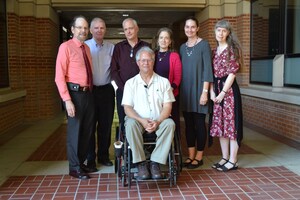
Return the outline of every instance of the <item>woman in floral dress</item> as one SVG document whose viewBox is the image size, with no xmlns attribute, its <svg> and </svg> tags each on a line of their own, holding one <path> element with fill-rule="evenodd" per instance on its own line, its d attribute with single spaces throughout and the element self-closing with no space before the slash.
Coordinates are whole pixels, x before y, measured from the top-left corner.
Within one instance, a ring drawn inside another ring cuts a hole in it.
<svg viewBox="0 0 300 200">
<path fill-rule="evenodd" d="M 214 102 L 212 119 L 210 121 L 210 135 L 213 137 L 219 137 L 222 154 L 222 158 L 219 162 L 214 164 L 212 167 L 220 171 L 226 171 L 233 170 L 238 168 L 237 159 L 237 153 L 243 137 L 243 124 L 241 100 L 240 90 L 235 78 L 238 71 L 243 63 L 242 51 L 238 40 L 232 30 L 230 23 L 224 19 L 216 23 L 215 28 L 215 34 L 218 44 L 217 48 L 213 51 L 212 57 L 213 61 L 214 83 L 211 84 L 210 91 L 211 100 Z"/>
</svg>

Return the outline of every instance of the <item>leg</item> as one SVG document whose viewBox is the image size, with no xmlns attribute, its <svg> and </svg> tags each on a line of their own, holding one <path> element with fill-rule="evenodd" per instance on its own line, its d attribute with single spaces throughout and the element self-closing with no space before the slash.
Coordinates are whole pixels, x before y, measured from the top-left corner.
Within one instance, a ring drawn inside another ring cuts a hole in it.
<svg viewBox="0 0 300 200">
<path fill-rule="evenodd" d="M 169 118 L 167 119 L 166 119 L 161 123 L 156 131 L 157 138 L 156 143 L 155 149 L 153 151 L 151 155 L 151 161 L 158 162 L 156 163 L 166 164 L 166 160 L 167 160 L 170 148 L 173 140 L 175 128 L 175 124 L 173 120 Z"/>
<path fill-rule="evenodd" d="M 179 134 L 180 132 L 180 119 L 179 104 L 179 96 L 175 97 L 175 99 L 176 101 L 172 103 L 172 110 L 171 114 L 172 118 L 175 123 L 176 127 L 176 129 L 178 132 Z M 180 137 L 180 134 L 179 135 Z"/>
<path fill-rule="evenodd" d="M 212 165 L 212 168 L 216 169 L 219 168 L 223 167 L 223 165 L 224 165 L 228 162 L 229 154 L 229 149 L 228 151 L 229 146 L 229 142 L 228 138 L 220 137 L 219 140 L 221 148 L 222 154 L 222 159 L 218 162 Z"/>
<path fill-rule="evenodd" d="M 121 104 L 123 96 L 123 90 L 117 89 L 116 94 L 117 108 L 118 116 L 120 124 L 121 131 L 124 131 L 125 130 L 124 125 L 124 119 L 126 115 L 123 107 Z"/>
<path fill-rule="evenodd" d="M 196 127 L 197 137 L 197 150 L 196 159 L 198 160 L 202 160 L 203 156 L 203 150 L 204 150 L 207 138 L 207 133 L 205 121 L 206 115 L 201 113 L 195 113 L 194 118 Z"/>
<path fill-rule="evenodd" d="M 226 138 L 220 137 L 220 141 L 222 152 L 223 159 L 224 158 L 228 160 L 229 156 L 229 144 L 230 146 L 230 160 L 224 164 L 217 168 L 217 170 L 225 172 L 231 170 L 237 169 L 238 168 L 237 164 L 236 166 L 237 158 L 238 145 L 236 140 L 231 140 L 228 138 Z"/>
<path fill-rule="evenodd" d="M 99 88 L 99 98 L 98 96 L 99 101 L 97 102 L 99 105 L 98 124 L 97 131 L 98 137 L 97 141 L 98 147 L 98 161 L 103 164 L 109 166 L 113 165 L 112 164 L 112 163 L 109 159 L 109 150 L 111 143 L 111 128 L 113 120 L 115 103 L 115 95 L 113 86 L 111 84 L 107 85 L 102 87 L 104 88 Z"/>
<path fill-rule="evenodd" d="M 193 113 L 193 119 L 195 123 L 197 146 L 197 152 L 195 157 L 188 167 L 189 169 L 193 169 L 203 165 L 203 151 L 205 147 L 207 137 L 207 133 L 206 129 L 205 120 L 206 115 L 201 113 Z"/>
<path fill-rule="evenodd" d="M 185 165 L 189 164 L 193 159 L 194 161 L 196 151 L 195 146 L 196 134 L 195 136 L 194 122 L 193 118 L 192 113 L 188 112 L 183 112 L 183 115 L 185 123 L 185 131 L 187 144 L 188 148 L 188 152 L 189 154 L 188 159 L 183 163 L 187 163 Z"/>
<path fill-rule="evenodd" d="M 236 162 L 237 164 L 237 155 L 239 147 L 236 140 L 230 140 L 228 145 L 230 145 L 230 155 L 229 162 L 228 162 L 223 166 L 228 169 L 227 170 L 236 169 L 237 167 Z M 224 170 L 226 171 L 226 169 Z"/>
<path fill-rule="evenodd" d="M 82 109 L 83 117 L 80 129 L 78 152 L 78 156 L 79 158 L 80 164 L 83 164 L 87 157 L 88 152 L 91 138 L 92 134 L 95 134 L 94 121 L 95 114 L 95 110 L 94 101 L 92 93 L 88 92 L 84 94 L 85 102 L 82 102 Z"/>
<path fill-rule="evenodd" d="M 132 151 L 133 163 L 136 163 L 141 162 L 146 160 L 144 151 L 143 138 L 144 129 L 140 123 L 135 120 L 131 118 L 127 117 L 125 117 L 125 123 L 126 137 Z"/>
<path fill-rule="evenodd" d="M 222 157 L 228 160 L 229 158 L 229 138 L 220 137 L 219 139 L 222 153 Z"/>
</svg>

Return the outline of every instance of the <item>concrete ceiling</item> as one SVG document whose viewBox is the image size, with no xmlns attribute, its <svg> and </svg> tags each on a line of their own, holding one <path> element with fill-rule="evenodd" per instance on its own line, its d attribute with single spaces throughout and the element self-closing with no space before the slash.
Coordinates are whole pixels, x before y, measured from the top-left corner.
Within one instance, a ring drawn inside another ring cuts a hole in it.
<svg viewBox="0 0 300 200">
<path fill-rule="evenodd" d="M 176 10 L 164 10 L 160 9 L 152 10 L 147 9 L 125 10 L 110 9 L 100 10 L 81 10 L 77 8 L 76 11 L 68 9 L 58 11 L 60 18 L 61 23 L 68 28 L 71 21 L 74 16 L 78 15 L 82 15 L 86 17 L 89 21 L 95 17 L 99 17 L 105 20 L 107 27 L 107 31 L 106 38 L 114 38 L 112 39 L 124 38 L 124 35 L 120 34 L 122 31 L 122 22 L 125 18 L 130 17 L 136 19 L 138 23 L 140 29 L 139 36 L 141 38 L 152 38 L 156 33 L 158 29 L 165 26 L 170 27 L 174 24 L 184 21 L 187 16 L 194 15 L 194 11 L 190 10 L 184 10 L 180 9 Z M 123 14 L 127 14 L 130 16 L 123 16 Z"/>
</svg>

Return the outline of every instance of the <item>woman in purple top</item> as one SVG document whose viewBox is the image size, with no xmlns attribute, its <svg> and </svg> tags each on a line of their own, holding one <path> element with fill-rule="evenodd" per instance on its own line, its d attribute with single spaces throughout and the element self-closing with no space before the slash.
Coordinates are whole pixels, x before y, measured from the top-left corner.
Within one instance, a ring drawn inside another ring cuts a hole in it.
<svg viewBox="0 0 300 200">
<path fill-rule="evenodd" d="M 168 79 L 172 87 L 174 96 L 177 101 L 173 102 L 171 115 L 176 125 L 176 130 L 180 132 L 180 126 L 179 103 L 179 87 L 181 80 L 182 66 L 179 54 L 174 51 L 174 47 L 173 34 L 172 30 L 166 27 L 162 27 L 157 33 L 156 40 L 156 54 L 154 70 L 157 74 Z"/>
</svg>

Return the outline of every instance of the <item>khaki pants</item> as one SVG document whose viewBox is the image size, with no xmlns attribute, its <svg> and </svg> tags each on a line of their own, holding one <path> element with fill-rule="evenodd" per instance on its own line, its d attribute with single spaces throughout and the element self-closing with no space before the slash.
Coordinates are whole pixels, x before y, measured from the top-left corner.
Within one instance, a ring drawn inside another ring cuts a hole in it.
<svg viewBox="0 0 300 200">
<path fill-rule="evenodd" d="M 162 121 L 155 133 L 157 136 L 155 149 L 152 152 L 150 160 L 158 163 L 165 164 L 167 160 L 169 151 L 173 140 L 175 128 L 175 124 L 173 120 L 169 118 Z M 145 130 L 141 124 L 137 121 L 129 117 L 125 117 L 125 123 L 126 137 L 132 151 L 133 163 L 137 163 L 146 160 L 143 145 L 143 134 Z"/>
</svg>

